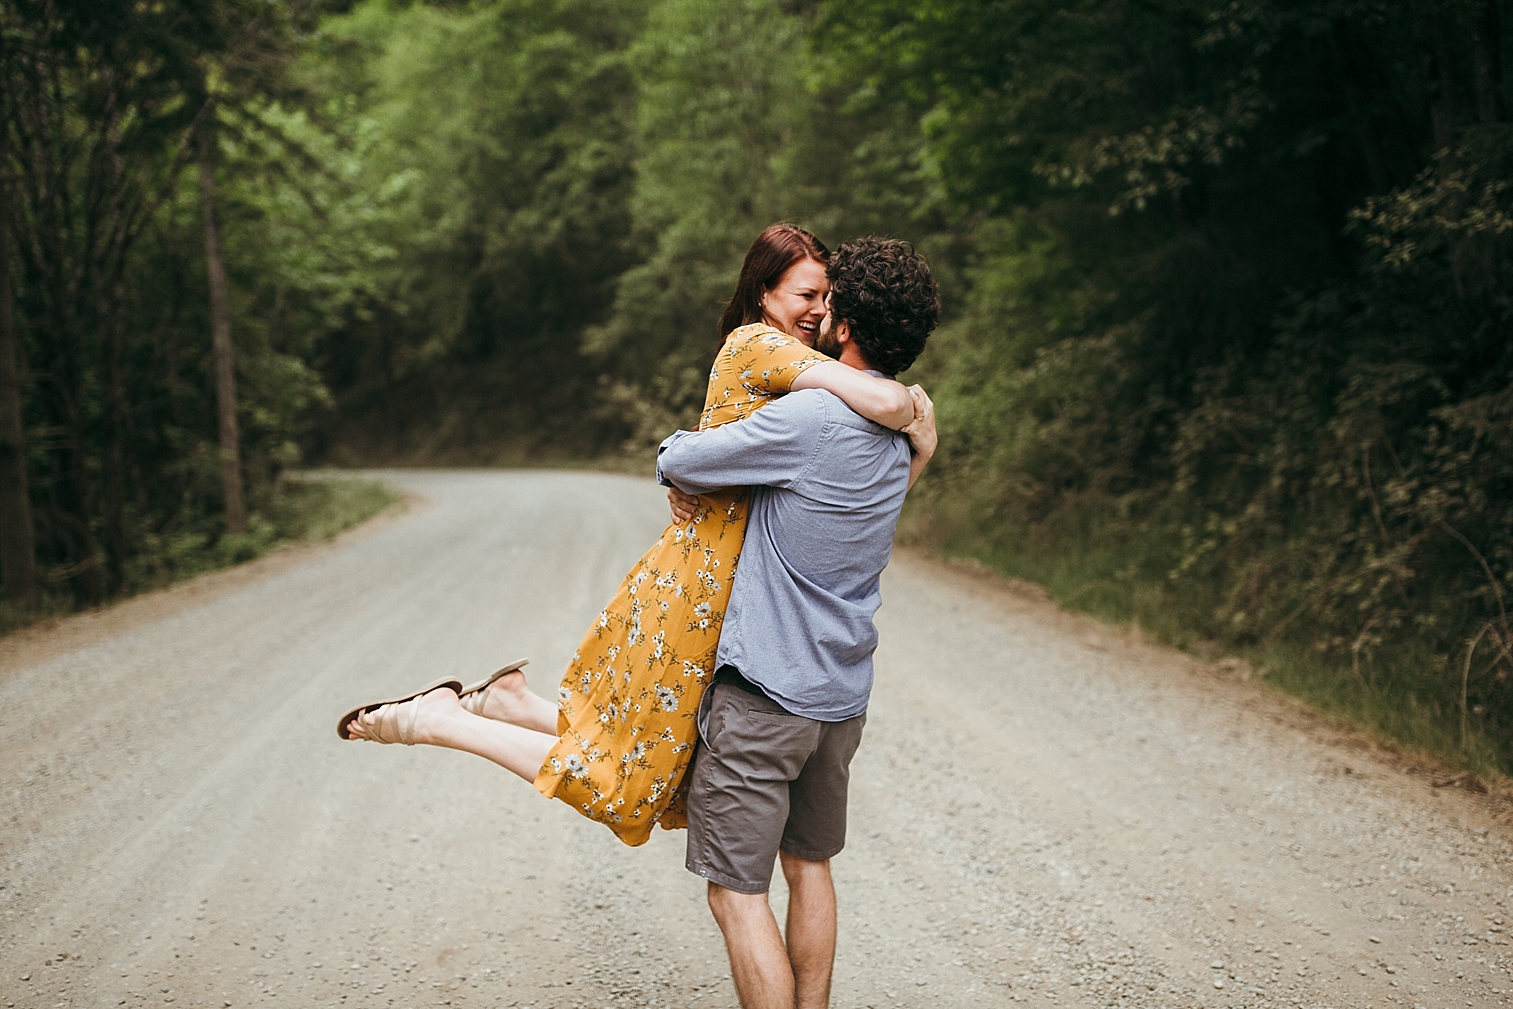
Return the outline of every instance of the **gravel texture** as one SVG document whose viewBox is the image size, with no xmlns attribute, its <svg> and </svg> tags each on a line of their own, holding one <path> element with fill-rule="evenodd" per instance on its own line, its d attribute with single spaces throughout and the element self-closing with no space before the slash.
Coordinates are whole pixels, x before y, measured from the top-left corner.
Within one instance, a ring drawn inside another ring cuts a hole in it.
<svg viewBox="0 0 1513 1009">
<path fill-rule="evenodd" d="M 411 508 L 337 540 L 0 642 L 0 1006 L 112 1006 L 734 1006 L 723 949 L 675 832 L 634 850 L 490 764 L 459 753 L 337 742 L 333 720 L 350 704 L 449 673 L 468 680 L 517 655 L 530 655 L 534 688 L 548 696 L 583 630 L 666 518 L 662 495 L 650 482 L 599 473 L 426 471 L 383 474 L 412 495 Z M 1334 730 L 1252 681 L 1061 612 L 1028 588 L 900 551 L 885 578 L 876 694 L 853 773 L 850 847 L 835 863 L 842 913 L 835 1006 L 1483 1006 L 1508 1002 L 1513 883 L 1505 801 L 1434 784 L 1408 763 Z"/>
</svg>

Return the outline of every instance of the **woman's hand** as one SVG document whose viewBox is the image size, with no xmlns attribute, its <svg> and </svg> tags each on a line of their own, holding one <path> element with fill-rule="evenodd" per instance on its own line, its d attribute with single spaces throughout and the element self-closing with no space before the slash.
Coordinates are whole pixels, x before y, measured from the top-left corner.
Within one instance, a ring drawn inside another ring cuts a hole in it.
<svg viewBox="0 0 1513 1009">
<path fill-rule="evenodd" d="M 915 418 L 901 430 L 909 437 L 912 456 L 908 483 L 911 488 L 936 450 L 937 436 L 933 403 L 923 389 L 917 384 L 909 388 L 915 411 Z"/>
<path fill-rule="evenodd" d="M 938 444 L 933 403 L 920 385 L 915 385 L 909 387 L 914 409 L 914 419 L 900 430 L 910 437 L 911 452 L 928 460 L 934 453 Z"/>
<path fill-rule="evenodd" d="M 699 507 L 700 501 L 698 495 L 688 495 L 674 487 L 670 487 L 667 494 L 674 522 L 681 523 L 692 520 Z"/>
</svg>

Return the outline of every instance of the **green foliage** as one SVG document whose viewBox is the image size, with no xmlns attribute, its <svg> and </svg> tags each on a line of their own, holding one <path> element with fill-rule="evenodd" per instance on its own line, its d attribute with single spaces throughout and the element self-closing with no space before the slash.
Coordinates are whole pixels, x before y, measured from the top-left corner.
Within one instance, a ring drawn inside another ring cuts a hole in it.
<svg viewBox="0 0 1513 1009">
<path fill-rule="evenodd" d="M 646 27 L 629 54 L 640 96 L 636 113 L 636 182 L 630 201 L 637 241 L 647 255 L 619 278 L 610 318 L 588 333 L 587 344 L 611 376 L 609 407 L 634 417 L 638 442 L 655 445 L 672 427 L 691 426 L 703 404 L 708 367 L 717 343 L 716 325 L 750 239 L 775 219 L 802 219 L 816 203 L 791 184 L 796 159 L 803 156 L 806 98 L 801 25 L 768 0 L 674 0 L 653 5 Z"/>
<path fill-rule="evenodd" d="M 969 217 L 956 312 L 921 369 L 937 391 L 944 445 L 912 516 L 916 534 L 992 558 L 1014 573 L 1046 581 L 1064 601 L 1155 629 L 1170 641 L 1245 649 L 1296 671 L 1288 683 L 1311 699 L 1429 748 L 1475 751 L 1483 767 L 1513 768 L 1513 666 L 1505 601 L 1513 587 L 1513 493 L 1507 182 L 1513 139 L 1505 120 L 1497 5 L 1442 2 L 1403 11 L 1372 3 L 1173 3 L 1121 9 L 1029 3 L 857 3 L 827 7 L 820 33 L 865 100 L 891 103 L 917 116 L 919 141 L 949 200 Z"/>
<path fill-rule="evenodd" d="M 344 450 L 383 454 L 475 452 L 503 459 L 530 454 L 535 442 L 586 453 L 620 430 L 618 417 L 604 424 L 584 423 L 596 376 L 576 354 L 577 335 L 607 309 L 616 278 L 632 261 L 629 242 L 634 87 L 625 49 L 640 17 L 636 8 L 603 0 L 511 1 L 447 7 L 369 2 L 325 24 L 319 49 L 300 69 L 324 103 L 324 116 L 359 141 L 354 186 L 383 197 L 364 229 L 388 256 L 370 276 L 370 297 L 347 327 L 327 341 L 321 353 L 344 419 L 332 436 Z M 417 442 L 407 440 L 426 427 L 432 428 Z"/>
<path fill-rule="evenodd" d="M 108 5 L 10 0 L 0 5 L 0 228 L 15 262 L 14 327 L 4 341 L 22 376 L 20 408 L 31 496 L 30 516 L 6 514 L 6 522 L 33 521 L 44 587 L 86 603 L 129 590 L 132 567 L 146 540 L 217 511 L 219 494 L 203 479 L 210 453 L 204 426 L 210 405 L 204 380 L 203 286 L 194 285 L 204 255 L 197 202 L 184 183 L 195 140 L 238 104 L 213 100 L 219 75 L 234 68 L 256 93 L 268 93 L 300 30 L 309 27 L 312 9 L 305 4 L 249 2 Z M 298 414 L 320 398 L 319 382 L 302 363 L 255 339 L 246 363 L 256 386 L 250 399 L 254 467 L 269 471 L 288 458 Z"/>
<path fill-rule="evenodd" d="M 812 18 L 774 0 L 662 0 L 652 4 L 644 29 L 628 53 L 638 88 L 635 181 L 630 203 L 640 261 L 619 277 L 614 305 L 603 324 L 590 328 L 584 344 L 606 375 L 604 409 L 634 422 L 630 447 L 655 445 L 672 427 L 692 425 L 703 403 L 707 374 L 717 341 L 717 323 L 752 238 L 778 219 L 798 223 L 826 237 L 875 231 L 911 237 L 926 237 L 934 217 L 906 123 L 881 108 L 842 110 L 851 100 L 850 90 L 826 83 L 823 60 L 807 42 Z"/>
</svg>

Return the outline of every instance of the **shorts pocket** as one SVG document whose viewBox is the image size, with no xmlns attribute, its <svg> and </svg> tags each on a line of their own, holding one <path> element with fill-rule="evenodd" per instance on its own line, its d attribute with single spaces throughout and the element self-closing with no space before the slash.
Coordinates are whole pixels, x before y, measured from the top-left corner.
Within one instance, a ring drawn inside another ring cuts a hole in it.
<svg viewBox="0 0 1513 1009">
<path fill-rule="evenodd" d="M 751 706 L 739 711 L 734 710 L 729 713 L 729 727 L 734 737 L 739 737 L 739 745 L 750 750 L 770 753 L 775 761 L 785 767 L 784 776 L 790 778 L 795 775 L 818 743 L 820 724 L 811 719 L 779 710 L 775 711 L 763 706 Z"/>
<path fill-rule="evenodd" d="M 718 741 L 725 724 L 728 701 L 719 697 L 713 688 L 707 692 L 708 699 L 708 709 L 704 714 L 703 725 L 701 726 L 700 737 L 704 746 L 715 752 L 719 751 Z"/>
</svg>

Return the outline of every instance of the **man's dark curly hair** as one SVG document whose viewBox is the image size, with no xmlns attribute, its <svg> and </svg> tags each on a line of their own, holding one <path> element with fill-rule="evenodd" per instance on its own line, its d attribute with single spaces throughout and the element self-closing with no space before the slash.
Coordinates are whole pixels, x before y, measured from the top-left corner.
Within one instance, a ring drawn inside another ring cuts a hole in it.
<svg viewBox="0 0 1513 1009">
<path fill-rule="evenodd" d="M 929 333 L 937 326 L 941 308 L 937 284 L 926 261 L 907 242 L 870 236 L 842 244 L 831 256 L 826 270 L 831 284 L 831 310 L 835 319 L 848 321 L 853 339 L 869 365 L 892 376 L 907 369 L 924 349 Z"/>
</svg>

